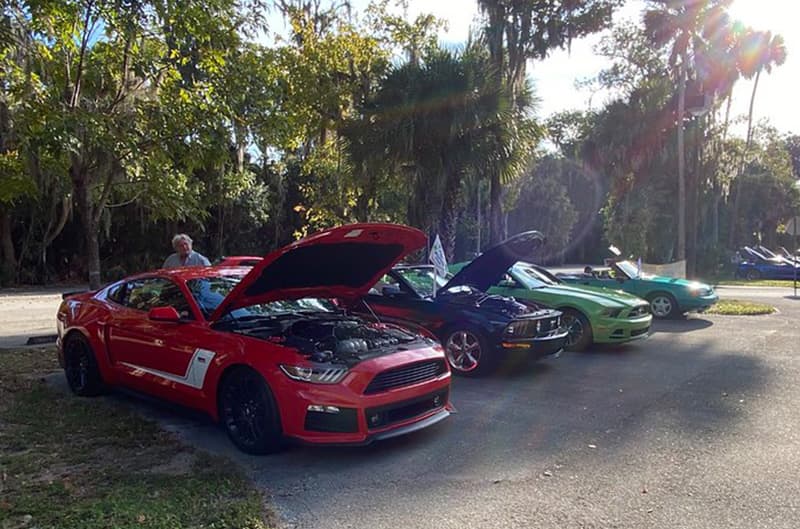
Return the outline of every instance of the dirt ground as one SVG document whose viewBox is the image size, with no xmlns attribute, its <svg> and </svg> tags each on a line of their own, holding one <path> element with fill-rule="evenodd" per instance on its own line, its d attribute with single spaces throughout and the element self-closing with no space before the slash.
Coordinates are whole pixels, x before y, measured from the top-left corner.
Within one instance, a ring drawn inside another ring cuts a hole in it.
<svg viewBox="0 0 800 529">
<path fill-rule="evenodd" d="M 61 293 L 82 289 L 80 286 L 62 286 L 58 287 L 45 287 L 26 289 L 6 289 L 0 290 L 0 348 L 10 348 L 26 345 L 29 338 L 50 336 L 54 339 L 56 332 L 56 321 L 55 316 L 61 301 Z"/>
</svg>

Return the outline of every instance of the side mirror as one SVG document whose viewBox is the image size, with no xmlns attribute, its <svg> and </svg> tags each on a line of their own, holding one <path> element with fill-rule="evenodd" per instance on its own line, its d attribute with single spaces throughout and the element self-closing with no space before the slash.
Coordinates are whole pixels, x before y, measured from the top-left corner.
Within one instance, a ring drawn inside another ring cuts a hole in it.
<svg viewBox="0 0 800 529">
<path fill-rule="evenodd" d="M 154 321 L 173 322 L 177 322 L 181 321 L 180 315 L 174 307 L 170 306 L 164 306 L 160 307 L 151 308 L 148 314 L 148 318 Z"/>
</svg>

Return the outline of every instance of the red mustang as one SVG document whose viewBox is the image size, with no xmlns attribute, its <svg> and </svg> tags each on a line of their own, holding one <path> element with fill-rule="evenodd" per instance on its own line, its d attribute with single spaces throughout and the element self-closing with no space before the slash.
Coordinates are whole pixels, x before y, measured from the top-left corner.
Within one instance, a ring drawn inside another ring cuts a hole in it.
<svg viewBox="0 0 800 529">
<path fill-rule="evenodd" d="M 367 321 L 347 313 L 328 299 L 358 299 L 401 258 L 425 245 L 425 234 L 413 228 L 388 224 L 356 224 L 323 231 L 271 253 L 252 268 L 200 267 L 161 270 L 133 276 L 93 292 L 68 297 L 58 310 L 58 355 L 71 390 L 78 395 L 92 396 L 106 387 L 122 386 L 206 412 L 223 425 L 232 441 L 243 451 L 258 454 L 279 450 L 285 437 L 311 443 L 362 444 L 415 431 L 445 419 L 451 412 L 449 401 L 450 372 L 441 346 L 430 338 L 398 326 Z"/>
</svg>

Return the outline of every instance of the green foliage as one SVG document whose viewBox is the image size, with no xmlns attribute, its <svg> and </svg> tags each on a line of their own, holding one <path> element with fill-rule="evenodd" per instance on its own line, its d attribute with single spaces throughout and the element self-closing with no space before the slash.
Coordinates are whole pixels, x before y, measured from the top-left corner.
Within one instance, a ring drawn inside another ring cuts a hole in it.
<svg viewBox="0 0 800 529">
<path fill-rule="evenodd" d="M 534 169 L 523 175 L 515 184 L 519 191 L 519 196 L 514 207 L 509 213 L 508 223 L 510 233 L 516 233 L 534 229 L 544 233 L 548 245 L 539 257 L 544 261 L 551 261 L 562 257 L 572 238 L 572 230 L 578 219 L 578 214 L 569 197 L 566 183 L 572 177 L 571 173 L 575 167 L 567 160 L 550 156 L 539 161 Z"/>
<path fill-rule="evenodd" d="M 93 400 L 72 398 L 40 382 L 42 377 L 58 369 L 54 350 L 31 349 L 26 351 L 6 351 L 0 358 L 0 420 L 5 426 L 0 441 L 0 467 L 3 477 L 3 496 L 0 502 L 0 527 L 35 526 L 45 528 L 67 527 L 82 528 L 124 527 L 129 528 L 212 527 L 266 528 L 262 498 L 229 461 L 197 452 L 183 446 L 153 423 L 102 399 Z"/>
<path fill-rule="evenodd" d="M 750 316 L 771 314 L 777 310 L 773 307 L 765 304 L 750 301 L 732 300 L 725 299 L 720 301 L 710 308 L 707 312 L 711 314 L 742 316 Z"/>
<path fill-rule="evenodd" d="M 10 152 L 0 153 L 0 203 L 11 203 L 20 198 L 36 196 L 36 187 L 34 182 L 26 172 L 18 151 L 8 151 Z"/>
<path fill-rule="evenodd" d="M 758 145 L 753 159 L 746 167 L 743 173 L 735 182 L 736 192 L 741 193 L 740 221 L 743 238 L 742 242 L 746 244 L 761 242 L 768 246 L 774 246 L 778 225 L 797 214 L 800 209 L 800 191 L 797 187 L 792 168 L 792 161 L 783 138 L 778 137 L 775 132 L 767 130 L 763 140 Z"/>
<path fill-rule="evenodd" d="M 0 26 L 0 202 L 10 216 L 11 258 L 3 254 L 7 277 L 39 281 L 58 276 L 79 279 L 97 261 L 114 277 L 160 264 L 176 231 L 192 232 L 198 248 L 213 257 L 234 252 L 261 253 L 315 230 L 351 221 L 405 222 L 445 236 L 447 252 L 475 252 L 481 230 L 481 244 L 521 229 L 544 229 L 554 259 L 592 261 L 604 256 L 605 238 L 656 263 L 675 257 L 677 185 L 676 90 L 669 72 L 685 57 L 688 77 L 716 95 L 708 116 L 684 119 L 688 219 L 687 248 L 699 249 L 689 258 L 706 269 L 717 271 L 727 252 L 719 240 L 738 226 L 743 239 L 770 241 L 798 205 L 784 150 L 796 157 L 795 139 L 755 134 L 750 142 L 728 137 L 722 104 L 739 75 L 751 77 L 780 63 L 786 50 L 780 39 L 729 23 L 719 3 L 654 1 L 646 25 L 621 24 L 595 50 L 613 62 L 593 83 L 617 90 L 611 102 L 591 112 L 563 112 L 540 124 L 535 115 L 537 100 L 525 74 L 530 62 L 606 26 L 619 0 L 478 2 L 484 17 L 481 36 L 458 51 L 440 49 L 435 41 L 443 22 L 426 13 L 406 20 L 404 0 L 377 0 L 363 13 L 349 12 L 347 2 L 288 0 L 275 4 L 291 26 L 289 38 L 267 48 L 251 38 L 264 22 L 264 2 L 159 0 L 121 4 L 115 0 L 8 0 Z M 536 146 L 546 132 L 562 157 L 542 156 Z M 744 63 L 740 50 L 748 43 L 759 46 L 758 62 Z M 737 213 L 731 199 L 739 189 L 743 200 Z M 89 255 L 93 235 L 100 256 Z"/>
</svg>

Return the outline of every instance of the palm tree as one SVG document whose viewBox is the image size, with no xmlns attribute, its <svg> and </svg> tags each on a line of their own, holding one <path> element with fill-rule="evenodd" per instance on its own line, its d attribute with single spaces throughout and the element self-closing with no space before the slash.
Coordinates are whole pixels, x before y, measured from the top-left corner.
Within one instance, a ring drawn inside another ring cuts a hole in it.
<svg viewBox="0 0 800 529">
<path fill-rule="evenodd" d="M 479 48 L 469 48 L 459 55 L 447 50 L 435 50 L 418 63 L 409 62 L 391 71 L 364 113 L 364 121 L 373 124 L 373 136 L 383 142 L 386 154 L 398 170 L 410 175 L 408 220 L 410 224 L 439 233 L 448 259 L 453 257 L 456 230 L 462 199 L 462 182 L 477 158 L 476 150 L 485 143 L 483 136 L 502 119 L 503 98 L 487 80 L 488 60 Z"/>
<path fill-rule="evenodd" d="M 752 142 L 752 122 L 755 99 L 762 70 L 771 73 L 773 66 L 780 66 L 785 62 L 787 54 L 784 40 L 781 35 L 774 35 L 769 31 L 751 31 L 743 37 L 740 50 L 741 54 L 740 62 L 743 75 L 747 78 L 755 78 L 749 106 L 747 134 L 745 147 L 742 153 L 737 174 L 737 178 L 743 174 L 745 164 Z M 729 235 L 729 245 L 732 249 L 736 241 L 737 229 L 737 220 L 741 194 L 737 191 L 734 198 Z"/>
<path fill-rule="evenodd" d="M 560 2 L 533 0 L 478 0 L 478 7 L 485 17 L 485 25 L 482 32 L 482 37 L 489 53 L 489 58 L 492 68 L 489 75 L 496 88 L 505 92 L 511 105 L 510 111 L 524 115 L 529 111 L 519 101 L 526 89 L 526 67 L 530 59 L 543 59 L 554 49 L 569 47 L 572 40 L 603 29 L 610 24 L 612 10 L 621 4 L 623 0 L 573 0 Z M 504 153 L 495 157 L 496 165 L 487 168 L 486 176 L 490 183 L 489 243 L 498 243 L 504 236 L 502 205 L 502 185 L 520 176 L 532 155 L 532 149 L 520 142 L 513 144 L 504 144 Z M 527 125 L 532 125 L 526 117 Z"/>
<path fill-rule="evenodd" d="M 727 136 L 729 128 L 733 89 L 736 83 L 742 77 L 741 56 L 740 50 L 743 36 L 748 30 L 739 22 L 732 23 L 729 17 L 725 16 L 706 26 L 704 31 L 705 45 L 696 56 L 697 69 L 702 72 L 703 88 L 714 96 L 716 104 L 725 101 L 725 108 L 721 131 L 721 135 L 714 135 L 715 140 L 712 144 L 713 168 L 710 175 L 711 207 L 711 242 L 715 247 L 719 242 L 719 207 L 723 197 L 721 179 L 717 169 L 727 144 Z"/>
<path fill-rule="evenodd" d="M 677 130 L 678 168 L 678 234 L 676 252 L 676 260 L 683 260 L 686 256 L 686 188 L 684 122 L 686 110 L 686 86 L 689 70 L 692 66 L 696 52 L 704 45 L 704 32 L 707 25 L 714 23 L 723 16 L 731 0 L 648 0 L 652 7 L 644 13 L 645 30 L 652 42 L 659 47 L 670 46 L 670 64 L 677 69 L 676 81 L 678 88 Z"/>
</svg>

